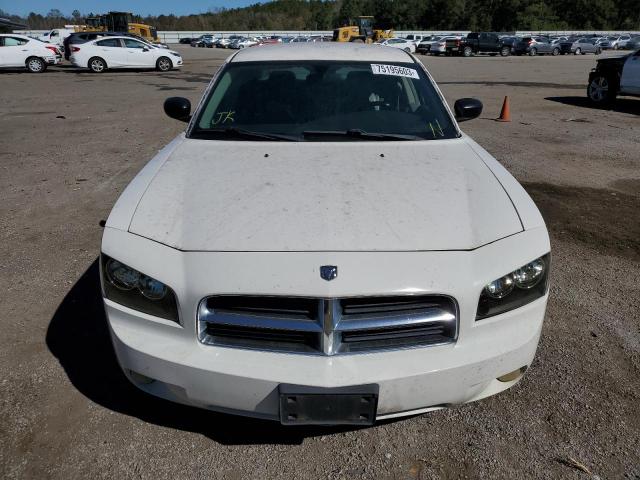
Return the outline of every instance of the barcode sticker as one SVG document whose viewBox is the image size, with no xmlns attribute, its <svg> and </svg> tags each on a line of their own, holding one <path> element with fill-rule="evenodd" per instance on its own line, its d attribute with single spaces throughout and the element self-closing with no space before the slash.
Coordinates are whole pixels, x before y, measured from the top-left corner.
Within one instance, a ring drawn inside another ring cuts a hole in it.
<svg viewBox="0 0 640 480">
<path fill-rule="evenodd" d="M 392 65 L 371 64 L 373 74 L 380 75 L 388 75 L 408 77 L 412 78 L 419 79 L 419 76 L 416 70 L 411 68 Z"/>
</svg>

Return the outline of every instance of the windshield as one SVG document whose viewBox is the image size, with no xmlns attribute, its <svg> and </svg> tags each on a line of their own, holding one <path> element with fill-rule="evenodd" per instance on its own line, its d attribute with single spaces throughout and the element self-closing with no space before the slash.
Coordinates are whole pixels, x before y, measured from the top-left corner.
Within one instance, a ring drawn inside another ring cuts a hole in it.
<svg viewBox="0 0 640 480">
<path fill-rule="evenodd" d="M 457 131 L 440 97 L 422 70 L 414 63 L 377 65 L 366 62 L 308 61 L 285 62 L 240 62 L 228 64 L 207 97 L 191 133 L 192 137 L 237 140 L 239 130 L 246 139 L 246 133 L 286 137 L 290 140 L 311 141 L 332 136 L 337 140 L 378 140 L 382 139 L 427 140 L 456 138 Z M 340 136 L 354 131 L 357 135 Z"/>
</svg>

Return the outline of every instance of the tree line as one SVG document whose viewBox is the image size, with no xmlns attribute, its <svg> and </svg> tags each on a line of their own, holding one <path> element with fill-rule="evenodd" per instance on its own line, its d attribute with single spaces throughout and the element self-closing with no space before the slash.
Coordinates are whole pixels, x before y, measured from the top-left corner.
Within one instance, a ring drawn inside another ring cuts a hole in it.
<svg viewBox="0 0 640 480">
<path fill-rule="evenodd" d="M 256 30 L 330 30 L 359 15 L 372 15 L 382 24 L 388 25 L 398 30 L 464 30 L 487 31 L 546 30 L 640 30 L 640 0 L 275 0 L 242 8 L 212 10 L 206 13 L 178 16 L 171 14 L 145 17 L 135 16 L 136 20 L 155 26 L 158 30 L 213 31 Z M 70 16 L 65 16 L 57 8 L 44 15 L 31 12 L 26 18 L 0 11 L 0 16 L 27 25 L 31 29 L 49 29 L 68 24 L 82 24 L 86 16 L 93 16 L 93 12 L 83 13 L 75 9 Z"/>
</svg>

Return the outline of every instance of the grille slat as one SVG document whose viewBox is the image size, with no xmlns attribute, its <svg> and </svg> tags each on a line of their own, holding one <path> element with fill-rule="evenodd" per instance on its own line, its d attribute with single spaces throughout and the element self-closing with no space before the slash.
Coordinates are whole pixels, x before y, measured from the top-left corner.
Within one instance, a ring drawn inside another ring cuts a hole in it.
<svg viewBox="0 0 640 480">
<path fill-rule="evenodd" d="M 350 331 L 342 332 L 342 341 L 348 343 L 352 343 L 372 341 L 378 341 L 388 339 L 393 339 L 415 337 L 423 337 L 431 335 L 443 335 L 445 330 L 441 325 L 429 326 L 421 326 L 389 329 L 364 330 L 356 331 Z"/>
<path fill-rule="evenodd" d="M 198 315 L 199 338 L 202 343 L 240 348 L 289 352 L 299 352 L 329 355 L 431 345 L 456 342 L 457 336 L 457 306 L 452 298 L 440 295 L 422 296 L 368 297 L 333 299 L 286 297 L 234 296 L 222 296 L 210 297 L 201 303 Z"/>
</svg>

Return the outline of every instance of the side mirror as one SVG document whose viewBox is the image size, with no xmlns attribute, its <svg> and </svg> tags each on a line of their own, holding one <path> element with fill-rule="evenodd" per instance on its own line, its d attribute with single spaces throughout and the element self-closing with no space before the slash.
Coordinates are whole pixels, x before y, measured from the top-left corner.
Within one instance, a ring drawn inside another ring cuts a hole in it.
<svg viewBox="0 0 640 480">
<path fill-rule="evenodd" d="M 166 114 L 170 117 L 181 121 L 188 122 L 191 118 L 191 104 L 189 100 L 185 98 L 181 97 L 170 97 L 165 100 L 164 105 L 164 110 Z"/>
<path fill-rule="evenodd" d="M 148 47 L 143 47 L 142 51 L 146 52 L 150 50 L 149 49 Z"/>
<path fill-rule="evenodd" d="M 482 113 L 483 105 L 481 101 L 477 99 L 473 98 L 463 98 L 457 100 L 454 105 L 455 116 L 457 121 L 460 122 L 471 120 L 478 117 Z"/>
</svg>

